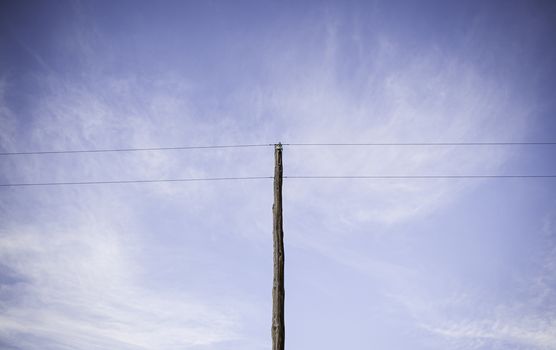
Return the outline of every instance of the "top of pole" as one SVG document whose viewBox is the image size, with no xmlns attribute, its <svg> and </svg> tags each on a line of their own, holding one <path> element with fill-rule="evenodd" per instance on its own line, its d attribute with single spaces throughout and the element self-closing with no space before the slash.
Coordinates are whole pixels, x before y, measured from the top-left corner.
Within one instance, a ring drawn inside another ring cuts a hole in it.
<svg viewBox="0 0 556 350">
<path fill-rule="evenodd" d="M 276 144 L 275 145 L 275 149 L 278 150 L 282 150 L 282 143 L 280 142 Z"/>
</svg>

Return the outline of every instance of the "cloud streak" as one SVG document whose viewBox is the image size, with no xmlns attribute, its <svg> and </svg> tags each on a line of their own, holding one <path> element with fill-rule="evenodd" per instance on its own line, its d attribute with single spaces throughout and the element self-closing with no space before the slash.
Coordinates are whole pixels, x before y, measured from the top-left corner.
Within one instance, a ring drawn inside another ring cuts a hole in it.
<svg viewBox="0 0 556 350">
<path fill-rule="evenodd" d="M 109 10 L 77 4 L 51 50 L 71 56 L 65 71 L 56 73 L 60 57 L 33 51 L 53 68 L 28 75 L 34 90 L 21 108 L 12 98 L 13 77 L 0 82 L 0 148 L 9 151 L 120 148 L 252 143 L 433 142 L 495 142 L 527 140 L 538 121 L 535 93 L 523 94 L 517 74 L 504 74 L 523 63 L 524 56 L 502 46 L 501 70 L 489 70 L 475 58 L 490 55 L 487 22 L 473 21 L 455 50 L 442 44 L 439 38 L 428 39 L 393 28 L 380 4 L 353 13 L 340 6 L 300 9 L 301 17 L 287 11 L 265 23 L 245 12 L 237 19 L 203 7 L 196 12 L 183 4 L 163 16 L 145 4 L 126 9 L 126 17 L 98 20 L 89 12 Z M 138 349 L 229 348 L 258 349 L 268 347 L 271 269 L 271 181 L 247 183 L 117 185 L 19 189 L 3 188 L 0 206 L 0 346 L 30 349 Z M 312 181 L 285 179 L 286 245 L 294 263 L 288 270 L 297 319 L 311 320 L 291 332 L 291 347 L 302 347 L 306 334 L 334 325 L 348 346 L 368 335 L 381 346 L 390 349 L 401 334 L 415 336 L 416 349 L 458 349 L 520 347 L 554 348 L 553 253 L 546 253 L 537 275 L 523 273 L 518 294 L 496 303 L 488 302 L 497 292 L 467 265 L 495 261 L 507 248 L 504 242 L 525 243 L 513 228 L 499 223 L 519 226 L 518 214 L 506 214 L 515 202 L 530 203 L 516 195 L 497 207 L 500 212 L 474 217 L 481 204 L 470 199 L 479 197 L 488 203 L 508 191 L 523 191 L 523 198 L 534 201 L 533 189 L 479 180 L 334 180 Z M 79 181 L 272 175 L 273 163 L 271 148 L 6 157 L 2 159 L 2 182 Z M 462 175 L 511 173 L 521 153 L 501 147 L 450 147 L 284 147 L 285 175 Z M 353 319 L 334 320 L 305 314 L 324 316 L 321 300 L 340 312 L 353 309 Z M 553 242 L 553 222 L 546 220 L 546 242 Z M 339 280 L 338 284 L 324 289 L 321 284 Z M 495 232 L 506 228 L 509 239 Z M 337 346 L 333 339 L 321 348 Z M 244 23 L 262 26 L 255 31 Z"/>
</svg>

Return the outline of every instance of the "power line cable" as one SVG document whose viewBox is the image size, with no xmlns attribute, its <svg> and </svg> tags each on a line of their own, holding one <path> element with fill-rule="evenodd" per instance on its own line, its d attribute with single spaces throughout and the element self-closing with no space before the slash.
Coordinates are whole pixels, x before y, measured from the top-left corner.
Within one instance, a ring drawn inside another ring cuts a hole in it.
<svg viewBox="0 0 556 350">
<path fill-rule="evenodd" d="M 284 176 L 284 178 L 295 179 L 466 179 L 509 178 L 556 178 L 556 175 L 399 175 L 380 175 L 334 176 L 299 176 L 296 175 L 292 176 Z"/>
<path fill-rule="evenodd" d="M 43 186 L 74 185 L 90 185 L 113 184 L 150 183 L 181 182 L 225 181 L 273 179 L 273 176 L 253 176 L 251 177 L 226 177 L 204 178 L 187 178 L 165 179 L 135 180 L 120 180 L 98 181 L 57 182 L 29 183 L 10 183 L 0 184 L 0 187 L 20 187 Z M 295 175 L 291 176 L 284 176 L 285 179 L 300 179 L 304 180 L 311 179 L 484 179 L 507 178 L 556 178 L 556 175 L 399 175 L 368 175 L 346 176 L 304 176 Z"/>
<path fill-rule="evenodd" d="M 283 146 L 355 146 L 423 146 L 509 146 L 552 145 L 556 145 L 556 142 L 437 142 L 425 142 L 421 143 L 284 143 Z"/>
<path fill-rule="evenodd" d="M 276 144 L 268 143 L 266 144 L 250 144 L 228 145 L 187 146 L 165 147 L 118 148 L 108 149 L 93 149 L 71 150 L 35 151 L 7 152 L 0 152 L 0 156 L 25 155 L 67 154 L 82 153 L 97 153 L 120 152 L 162 151 L 179 150 L 210 149 L 242 148 L 259 147 L 271 147 Z M 360 147 L 385 146 L 478 146 L 523 146 L 546 145 L 556 145 L 556 142 L 443 142 L 435 143 L 430 143 L 285 143 L 281 145 L 285 146 L 296 147 L 300 146 L 317 147 L 341 146 Z"/>
<path fill-rule="evenodd" d="M 42 186 L 74 185 L 90 185 L 113 184 L 149 183 L 178 182 L 192 182 L 215 181 L 224 181 L 247 180 L 272 179 L 274 178 L 271 176 L 253 176 L 249 177 L 225 177 L 203 178 L 187 178 L 165 179 L 136 180 L 120 180 L 98 181 L 89 181 L 67 182 L 54 182 L 32 183 L 14 183 L 0 184 L 0 187 L 19 187 Z"/>
<path fill-rule="evenodd" d="M 274 144 L 242 144 L 238 145 L 220 145 L 198 146 L 188 146 L 166 147 L 137 148 L 127 148 L 105 149 L 70 150 L 46 151 L 1 152 L 0 156 L 23 155 L 34 155 L 57 154 L 87 153 L 97 153 L 120 152 L 129 152 L 152 151 L 186 150 L 203 149 L 214 149 L 237 148 L 262 147 L 267 147 L 274 146 Z"/>
</svg>

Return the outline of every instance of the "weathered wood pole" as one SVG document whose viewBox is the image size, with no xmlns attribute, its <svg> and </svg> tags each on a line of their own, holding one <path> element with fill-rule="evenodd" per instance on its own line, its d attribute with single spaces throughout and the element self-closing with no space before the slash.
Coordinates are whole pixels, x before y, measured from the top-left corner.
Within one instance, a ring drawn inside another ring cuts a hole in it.
<svg viewBox="0 0 556 350">
<path fill-rule="evenodd" d="M 274 273 L 272 297 L 273 301 L 272 322 L 272 350 L 284 350 L 285 340 L 284 305 L 285 298 L 284 279 L 284 255 L 283 232 L 282 205 L 282 178 L 283 174 L 282 157 L 282 145 L 279 143 L 275 145 L 275 163 L 274 186 L 273 223 L 274 267 L 273 271 Z"/>
</svg>

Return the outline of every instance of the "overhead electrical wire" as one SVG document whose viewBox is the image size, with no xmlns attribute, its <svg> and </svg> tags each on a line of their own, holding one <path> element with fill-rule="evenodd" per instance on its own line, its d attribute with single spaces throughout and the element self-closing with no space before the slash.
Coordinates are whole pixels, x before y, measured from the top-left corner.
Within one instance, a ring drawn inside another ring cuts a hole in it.
<svg viewBox="0 0 556 350">
<path fill-rule="evenodd" d="M 239 145 L 220 145 L 198 146 L 185 146 L 167 147 L 133 148 L 98 149 L 76 150 L 64 150 L 42 151 L 33 151 L 11 152 L 0 152 L 0 156 L 23 155 L 35 155 L 58 154 L 87 153 L 98 153 L 121 152 L 130 152 L 153 151 L 187 150 L 202 149 L 213 149 L 236 148 L 265 147 L 275 146 L 272 144 L 241 144 Z"/>
<path fill-rule="evenodd" d="M 355 175 L 351 176 L 337 175 L 293 175 L 282 177 L 286 179 L 478 179 L 501 178 L 556 178 L 556 175 Z M 209 149 L 243 148 L 258 147 L 271 147 L 276 145 L 268 142 L 268 144 L 209 145 L 205 146 L 187 146 L 165 147 L 135 148 L 94 149 L 72 150 L 42 151 L 7 152 L 0 152 L 0 156 L 25 155 L 63 154 L 86 153 L 130 152 Z M 176 182 L 188 182 L 242 180 L 272 179 L 272 176 L 252 176 L 250 177 L 223 177 L 201 178 L 181 178 L 169 179 L 125 180 L 92 181 L 58 182 L 14 183 L 2 183 L 0 187 L 58 186 L 65 185 L 89 185 L 112 184 L 151 183 Z M 440 142 L 438 143 L 283 143 L 282 146 L 310 146 L 314 147 L 343 146 L 365 147 L 374 146 L 485 146 L 556 145 L 556 142 Z"/>
<path fill-rule="evenodd" d="M 88 181 L 66 182 L 53 182 L 31 183 L 8 183 L 0 184 L 0 187 L 20 187 L 43 186 L 73 185 L 90 185 L 113 184 L 150 183 L 179 182 L 192 182 L 215 181 L 249 180 L 272 179 L 272 176 L 252 176 L 250 177 L 225 177 L 203 178 L 187 178 L 165 179 L 130 180 L 119 180 L 97 181 Z"/>
<path fill-rule="evenodd" d="M 162 147 L 119 148 L 93 149 L 71 150 L 24 151 L 6 152 L 0 152 L 0 156 L 27 155 L 67 154 L 86 153 L 132 152 L 155 151 L 189 150 L 202 149 L 250 148 L 253 147 L 271 147 L 276 144 L 271 143 L 264 144 L 248 144 L 226 145 L 188 146 Z M 425 142 L 421 143 L 283 143 L 282 146 L 295 147 L 301 147 L 305 146 L 310 147 L 331 147 L 338 146 L 361 147 L 371 147 L 375 146 L 379 147 L 386 146 L 456 146 L 521 146 L 556 145 L 556 142 Z"/>
<path fill-rule="evenodd" d="M 423 146 L 513 146 L 536 145 L 556 145 L 556 142 L 423 142 L 421 143 L 284 143 L 283 146 L 355 146 Z"/>
<path fill-rule="evenodd" d="M 22 187 L 45 186 L 82 185 L 124 184 L 129 184 L 136 183 L 141 184 L 150 183 L 181 182 L 227 181 L 250 180 L 273 179 L 273 176 L 252 176 L 250 177 L 225 177 L 203 178 L 187 178 L 165 179 L 129 180 L 88 181 L 66 182 L 18 183 L 6 183 L 0 184 L 0 187 Z M 293 176 L 283 176 L 284 179 L 299 179 L 303 180 L 312 179 L 400 179 L 484 179 L 507 178 L 556 178 L 556 175 L 399 175 L 369 175 L 347 176 L 315 176 L 311 175 L 307 176 L 291 175 Z"/>
<path fill-rule="evenodd" d="M 500 178 L 556 178 L 556 175 L 398 175 L 367 175 L 345 176 L 299 176 L 293 175 L 295 176 L 284 176 L 284 178 L 295 179 L 477 179 Z"/>
</svg>

